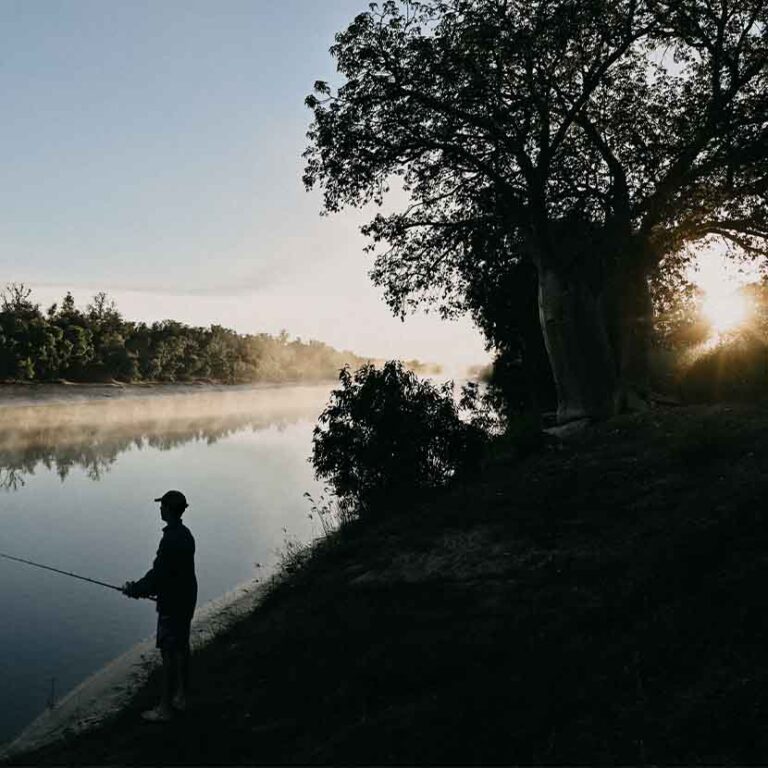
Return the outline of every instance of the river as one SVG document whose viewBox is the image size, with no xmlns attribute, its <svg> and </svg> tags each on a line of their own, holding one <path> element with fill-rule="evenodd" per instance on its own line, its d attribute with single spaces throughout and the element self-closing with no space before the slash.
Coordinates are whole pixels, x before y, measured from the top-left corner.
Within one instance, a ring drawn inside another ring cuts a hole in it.
<svg viewBox="0 0 768 768">
<path fill-rule="evenodd" d="M 200 606 L 243 583 L 271 571 L 288 541 L 305 542 L 320 533 L 303 493 L 320 491 L 308 462 L 313 424 L 328 399 L 329 385 L 247 388 L 225 391 L 0 407 L 0 551 L 117 585 L 142 576 L 151 564 L 163 526 L 154 498 L 173 487 L 185 492 L 190 505 L 183 519 L 196 538 Z M 0 742 L 7 741 L 47 706 L 114 657 L 154 633 L 154 603 L 127 599 L 118 592 L 0 558 Z"/>
</svg>

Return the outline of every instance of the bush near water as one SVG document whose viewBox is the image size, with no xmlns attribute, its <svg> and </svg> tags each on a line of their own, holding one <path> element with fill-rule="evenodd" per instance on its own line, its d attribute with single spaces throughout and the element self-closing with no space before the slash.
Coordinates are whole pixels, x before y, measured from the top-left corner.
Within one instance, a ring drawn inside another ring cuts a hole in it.
<svg viewBox="0 0 768 768">
<path fill-rule="evenodd" d="M 341 371 L 338 388 L 332 392 L 330 402 L 321 415 L 314 431 L 312 462 L 318 477 L 330 483 L 336 496 L 362 514 L 371 511 L 394 498 L 437 489 L 477 468 L 489 435 L 483 422 L 488 416 L 474 387 L 466 387 L 459 403 L 453 397 L 453 383 L 438 385 L 419 378 L 397 361 L 388 361 L 380 368 L 367 364 L 353 373 L 346 368 Z M 470 414 L 470 419 L 461 419 L 462 410 Z"/>
</svg>

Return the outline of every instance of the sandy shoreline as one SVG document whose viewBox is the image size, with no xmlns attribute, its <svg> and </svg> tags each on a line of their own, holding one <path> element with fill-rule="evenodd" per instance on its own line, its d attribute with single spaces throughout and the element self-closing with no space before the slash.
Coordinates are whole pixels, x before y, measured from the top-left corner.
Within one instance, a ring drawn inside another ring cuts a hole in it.
<svg viewBox="0 0 768 768">
<path fill-rule="evenodd" d="M 0 747 L 0 761 L 16 754 L 36 749 L 65 737 L 81 733 L 95 726 L 124 707 L 161 662 L 153 637 L 138 643 L 81 682 L 50 709 L 45 710 L 30 723 L 10 742 Z M 193 652 L 200 649 L 239 618 L 253 611 L 277 576 L 273 575 L 271 579 L 248 582 L 198 608 L 193 619 L 190 640 Z"/>
</svg>

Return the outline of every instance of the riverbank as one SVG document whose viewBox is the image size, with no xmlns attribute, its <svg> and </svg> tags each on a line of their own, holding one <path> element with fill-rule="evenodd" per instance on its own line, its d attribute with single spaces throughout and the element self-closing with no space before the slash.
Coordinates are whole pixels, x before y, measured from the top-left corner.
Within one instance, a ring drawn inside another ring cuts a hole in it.
<svg viewBox="0 0 768 768">
<path fill-rule="evenodd" d="M 12 755 L 39 749 L 63 739 L 70 739 L 91 729 L 120 712 L 147 682 L 150 676 L 159 666 L 160 660 L 153 637 L 140 642 L 84 680 L 53 706 L 42 713 L 6 745 L 0 745 L 0 760 L 9 759 Z M 193 619 L 190 635 L 190 644 L 193 652 L 199 651 L 217 635 L 254 610 L 263 597 L 268 583 L 254 582 L 243 585 L 199 608 Z"/>
<path fill-rule="evenodd" d="M 153 675 L 124 709 L 95 730 L 13 758 L 18 764 L 491 763 L 762 763 L 768 753 L 768 628 L 764 619 L 768 532 L 763 500 L 768 490 L 767 409 L 719 406 L 654 410 L 591 427 L 561 443 L 545 442 L 525 456 L 511 441 L 500 441 L 481 478 L 434 497 L 391 509 L 381 519 L 355 523 L 290 561 L 288 577 L 267 594 L 255 610 L 192 656 L 194 688 L 190 710 L 166 727 L 141 723 L 138 712 L 154 703 L 157 681 Z"/>
</svg>

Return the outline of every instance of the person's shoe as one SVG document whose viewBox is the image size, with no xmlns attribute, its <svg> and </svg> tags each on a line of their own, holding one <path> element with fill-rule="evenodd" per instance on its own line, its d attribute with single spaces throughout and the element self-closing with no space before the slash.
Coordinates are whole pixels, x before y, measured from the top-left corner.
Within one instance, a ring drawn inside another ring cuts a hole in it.
<svg viewBox="0 0 768 768">
<path fill-rule="evenodd" d="M 172 704 L 173 709 L 180 712 L 185 712 L 187 708 L 187 702 L 186 697 L 180 694 L 176 694 L 173 699 Z"/>
<path fill-rule="evenodd" d="M 149 722 L 163 723 L 168 722 L 172 719 L 172 713 L 163 707 L 159 706 L 157 707 L 146 711 L 141 714 L 141 718 L 146 721 Z"/>
</svg>

